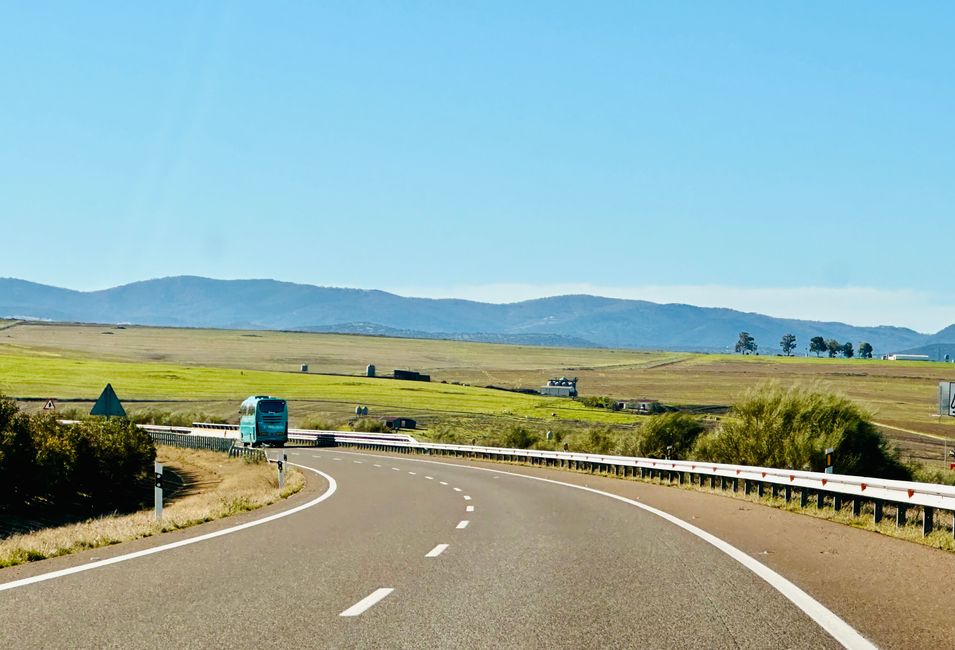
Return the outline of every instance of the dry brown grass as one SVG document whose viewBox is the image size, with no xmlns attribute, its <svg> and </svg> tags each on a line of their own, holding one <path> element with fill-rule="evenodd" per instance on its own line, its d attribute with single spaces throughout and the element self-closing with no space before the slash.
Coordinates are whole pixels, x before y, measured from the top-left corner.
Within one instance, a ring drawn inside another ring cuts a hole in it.
<svg viewBox="0 0 955 650">
<path fill-rule="evenodd" d="M 279 494 L 275 468 L 265 463 L 252 463 L 216 452 L 158 446 L 157 460 L 182 475 L 192 477 L 192 483 L 165 505 L 162 522 L 156 522 L 152 509 L 128 515 L 106 516 L 68 525 L 45 529 L 31 533 L 13 535 L 0 541 L 0 568 L 133 540 L 187 527 L 259 508 L 295 493 L 304 487 L 304 475 L 291 466 L 286 476 L 286 488 Z"/>
</svg>

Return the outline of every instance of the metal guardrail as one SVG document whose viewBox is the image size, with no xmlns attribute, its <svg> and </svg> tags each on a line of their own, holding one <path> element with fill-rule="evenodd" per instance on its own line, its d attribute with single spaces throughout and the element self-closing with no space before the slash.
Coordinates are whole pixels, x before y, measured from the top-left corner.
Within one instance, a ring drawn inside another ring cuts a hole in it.
<svg viewBox="0 0 955 650">
<path fill-rule="evenodd" d="M 955 535 L 955 486 L 793 470 L 690 461 L 669 460 L 576 453 L 416 442 L 382 441 L 366 441 L 349 433 L 336 435 L 336 444 L 423 453 L 519 462 L 610 474 L 623 477 L 658 478 L 681 484 L 687 482 L 736 492 L 742 487 L 745 494 L 756 493 L 763 497 L 768 488 L 773 497 L 782 497 L 789 503 L 797 493 L 803 506 L 814 500 L 817 508 L 824 508 L 829 498 L 834 508 L 841 509 L 847 500 L 851 503 L 853 516 L 861 516 L 863 504 L 872 503 L 875 522 L 882 521 L 886 503 L 894 507 L 897 525 L 905 525 L 908 508 L 917 507 L 922 509 L 922 529 L 925 536 L 934 529 L 934 510 L 953 512 L 953 535 Z"/>
<path fill-rule="evenodd" d="M 755 493 L 763 497 L 768 490 L 774 498 L 782 497 L 789 502 L 798 496 L 801 506 L 808 506 L 812 500 L 819 509 L 831 503 L 838 510 L 849 501 L 854 516 L 861 516 L 863 504 L 871 504 L 875 522 L 883 520 L 885 504 L 894 507 L 897 525 L 905 525 L 909 508 L 920 508 L 922 512 L 922 531 L 926 535 L 934 529 L 934 516 L 936 509 L 953 513 L 952 535 L 955 535 L 955 486 L 793 470 L 692 461 L 671 460 L 539 450 L 531 450 L 421 442 L 406 434 L 367 433 L 297 429 L 289 429 L 289 439 L 312 446 L 349 446 L 432 455 L 437 454 L 560 467 L 573 470 L 608 473 L 616 476 L 660 479 L 679 484 L 688 482 L 734 492 Z M 196 423 L 194 429 L 229 431 L 238 426 Z"/>
<path fill-rule="evenodd" d="M 233 446 L 232 441 L 221 437 L 192 435 L 188 430 L 157 430 L 150 426 L 143 426 L 142 428 L 147 431 L 156 443 L 183 448 L 204 449 L 228 453 Z M 165 429 L 180 429 L 171 427 Z"/>
</svg>

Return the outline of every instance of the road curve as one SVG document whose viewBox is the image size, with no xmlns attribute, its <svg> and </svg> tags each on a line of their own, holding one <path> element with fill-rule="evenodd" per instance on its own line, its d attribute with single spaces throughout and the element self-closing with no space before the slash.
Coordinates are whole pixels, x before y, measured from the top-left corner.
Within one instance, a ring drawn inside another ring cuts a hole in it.
<svg viewBox="0 0 955 650">
<path fill-rule="evenodd" d="M 841 646 L 817 624 L 763 580 L 706 542 L 650 513 L 594 493 L 511 475 L 506 468 L 488 472 L 455 465 L 329 450 L 291 449 L 289 460 L 325 472 L 338 483 L 333 497 L 282 519 L 132 560 L 0 592 L 0 630 L 6 645 L 25 647 L 290 647 L 574 647 L 832 648 Z M 0 583 L 11 582 L 23 571 L 0 570 Z M 42 573 L 44 562 L 30 567 L 29 573 Z"/>
</svg>

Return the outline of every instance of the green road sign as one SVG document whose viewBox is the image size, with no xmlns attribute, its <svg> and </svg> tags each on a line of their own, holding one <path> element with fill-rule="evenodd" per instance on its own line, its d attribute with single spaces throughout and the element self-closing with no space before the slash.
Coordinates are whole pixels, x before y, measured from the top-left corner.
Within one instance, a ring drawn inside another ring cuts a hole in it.
<svg viewBox="0 0 955 650">
<path fill-rule="evenodd" d="M 110 384 L 107 384 L 103 391 L 90 412 L 90 415 L 112 417 L 110 416 L 126 417 L 126 413 L 115 392 Z"/>
</svg>

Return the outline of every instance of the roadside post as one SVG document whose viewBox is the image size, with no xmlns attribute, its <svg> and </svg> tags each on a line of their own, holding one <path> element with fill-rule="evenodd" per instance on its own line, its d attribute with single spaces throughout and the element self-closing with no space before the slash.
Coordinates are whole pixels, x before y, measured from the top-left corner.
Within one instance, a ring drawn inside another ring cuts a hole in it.
<svg viewBox="0 0 955 650">
<path fill-rule="evenodd" d="M 281 459 L 277 460 L 278 476 L 278 481 L 279 489 L 283 490 L 285 486 L 285 464 L 287 461 L 287 456 L 284 452 Z"/>
<path fill-rule="evenodd" d="M 155 478 L 155 486 L 154 490 L 155 502 L 155 515 L 156 521 L 161 521 L 162 517 L 163 503 L 163 466 L 161 463 L 155 462 L 154 466 Z"/>
<path fill-rule="evenodd" d="M 825 473 L 832 474 L 834 470 L 833 471 L 832 457 L 834 453 L 835 449 L 830 447 L 825 449 L 826 458 L 826 462 Z"/>
</svg>

